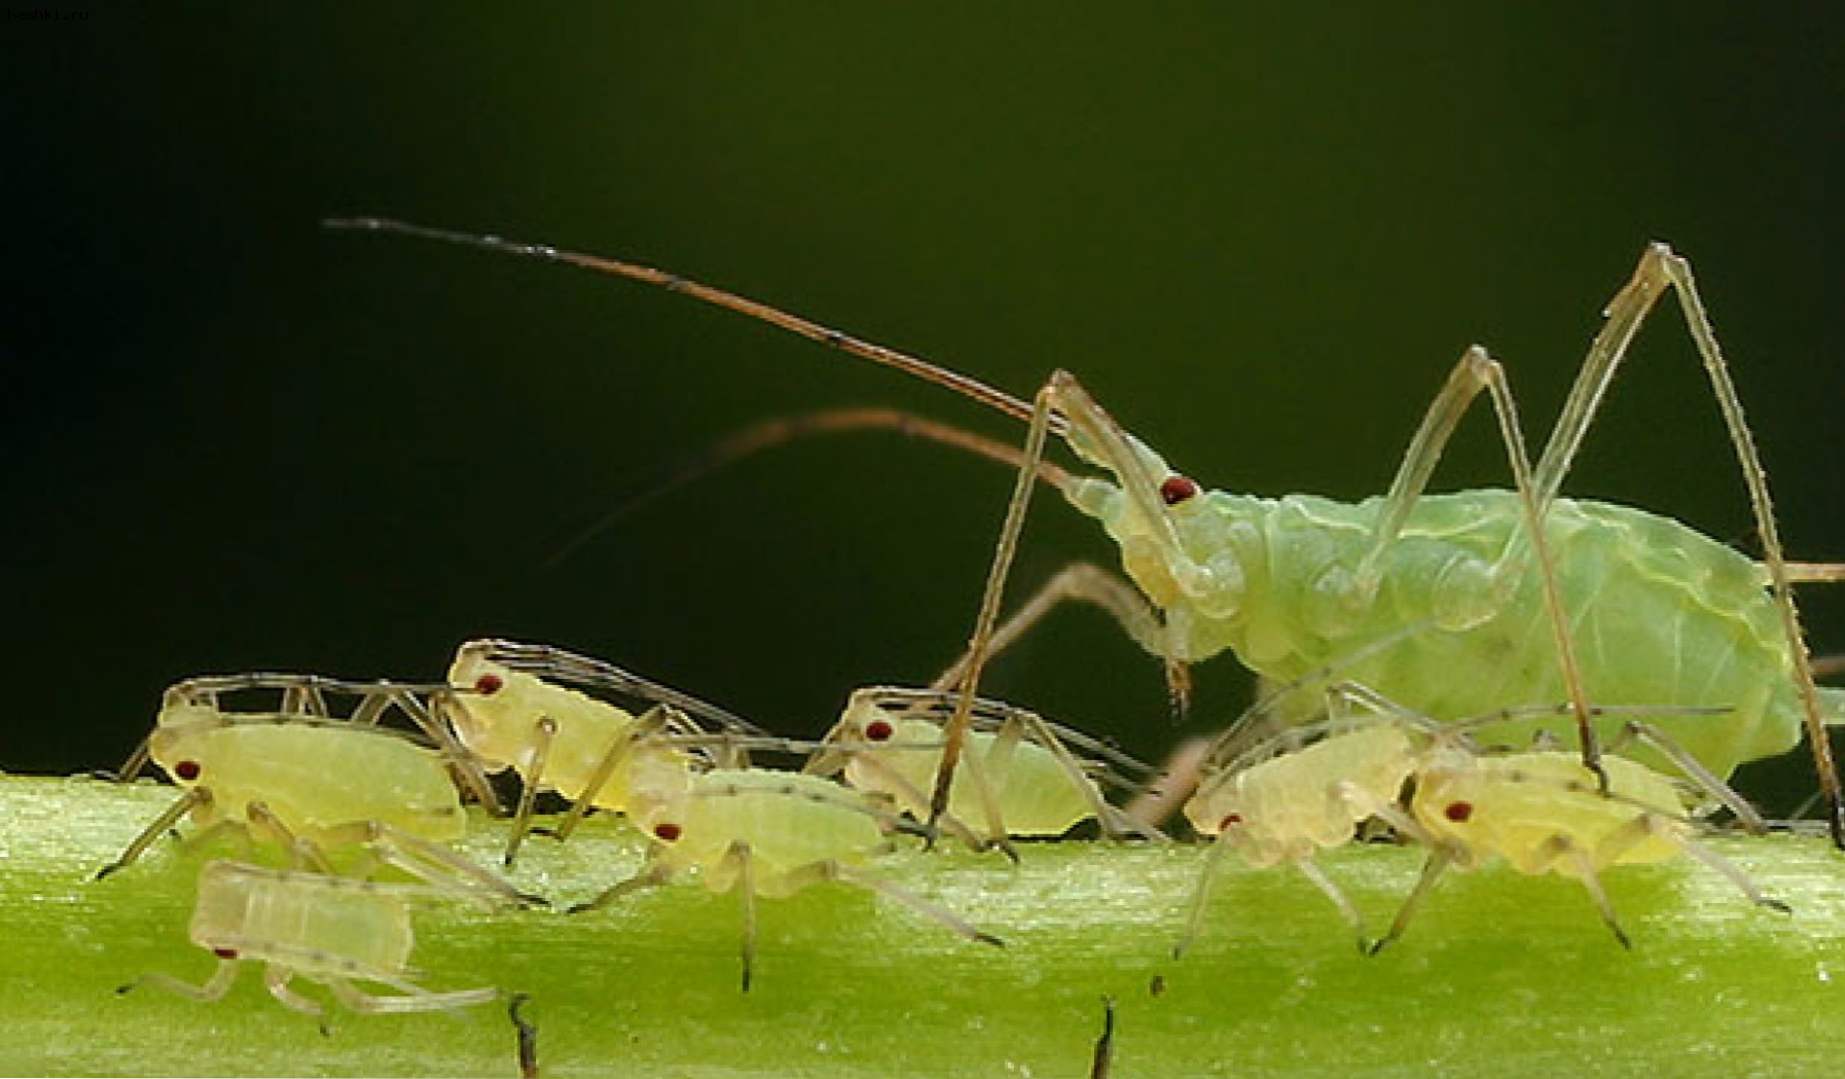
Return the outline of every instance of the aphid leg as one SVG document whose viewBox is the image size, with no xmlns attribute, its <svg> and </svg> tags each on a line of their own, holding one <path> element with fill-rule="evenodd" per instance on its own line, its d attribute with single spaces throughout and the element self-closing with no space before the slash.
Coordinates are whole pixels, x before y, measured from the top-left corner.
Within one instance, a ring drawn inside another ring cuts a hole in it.
<svg viewBox="0 0 1845 1079">
<path fill-rule="evenodd" d="M 493 1002 L 502 995 L 497 989 L 485 988 L 436 993 L 411 986 L 403 986 L 414 991 L 395 995 L 383 995 L 364 992 L 344 978 L 328 978 L 325 983 L 336 999 L 347 1008 L 360 1014 L 396 1014 L 455 1009 Z"/>
<path fill-rule="evenodd" d="M 1116 839 L 1131 835 L 1151 841 L 1162 842 L 1168 839 L 1161 831 L 1109 804 L 1068 748 L 1044 720 L 1035 714 L 1020 711 L 1008 723 L 1017 723 L 1027 731 L 1035 742 L 1051 753 L 1065 778 L 1088 802 L 1105 834 Z"/>
<path fill-rule="evenodd" d="M 133 781 L 147 765 L 150 759 L 150 753 L 152 732 L 150 732 L 137 746 L 114 776 L 114 781 L 125 784 Z"/>
<path fill-rule="evenodd" d="M 1172 949 L 1172 957 L 1176 960 L 1182 958 L 1201 931 L 1212 885 L 1215 877 L 1220 869 L 1224 851 L 1234 842 L 1232 831 L 1226 830 L 1219 833 L 1207 850 L 1197 885 L 1194 891 L 1185 928 L 1181 936 Z"/>
<path fill-rule="evenodd" d="M 124 995 L 143 985 L 147 985 L 203 1002 L 212 1002 L 221 999 L 235 981 L 239 960 L 234 957 L 220 956 L 212 976 L 203 985 L 195 985 L 163 973 L 151 973 L 142 975 L 134 981 L 118 987 L 115 991 L 118 995 Z"/>
<path fill-rule="evenodd" d="M 1653 243 L 1645 250 L 1632 277 L 1605 309 L 1606 322 L 1594 340 L 1533 476 L 1540 508 L 1552 501 L 1633 337 L 1659 297 L 1672 286 L 1716 398 L 1740 466 L 1764 552 L 1763 564 L 1779 611 L 1804 711 L 1805 729 L 1819 782 L 1827 800 L 1829 826 L 1835 847 L 1845 850 L 1845 804 L 1790 583 L 1795 578 L 1785 557 L 1763 467 L 1737 393 L 1694 282 L 1690 264 L 1663 243 Z"/>
<path fill-rule="evenodd" d="M 900 903 L 969 941 L 1003 947 L 1005 942 L 999 937 L 980 930 L 950 911 L 876 875 L 833 860 L 823 860 L 790 870 L 783 878 L 789 890 L 797 890 L 809 883 L 831 881 L 845 884 L 863 889 Z"/>
<path fill-rule="evenodd" d="M 1056 376 L 1035 397 L 1024 452 L 1024 463 L 1019 470 L 987 579 L 973 634 L 969 640 L 966 667 L 958 687 L 959 693 L 954 712 L 944 728 L 945 743 L 930 803 L 928 827 L 935 828 L 949 803 L 953 777 L 971 721 L 980 675 L 989 654 L 990 643 L 1008 575 L 1033 490 L 1036 465 L 1042 458 L 1050 421 Z M 993 837 L 1014 863 L 1019 859 L 1008 838 L 1003 833 Z"/>
<path fill-rule="evenodd" d="M 751 987 L 757 936 L 757 920 L 754 864 L 750 846 L 746 841 L 738 840 L 732 843 L 723 860 L 736 864 L 735 890 L 739 893 L 742 926 L 740 951 L 741 967 L 741 991 L 747 993 Z"/>
<path fill-rule="evenodd" d="M 1342 779 L 1332 786 L 1331 797 L 1352 815 L 1374 816 L 1387 824 L 1400 835 L 1426 846 L 1435 846 L 1435 840 L 1411 815 L 1394 803 L 1376 798 L 1359 785 Z"/>
<path fill-rule="evenodd" d="M 1319 868 L 1309 855 L 1291 863 L 1334 903 L 1356 936 L 1358 951 L 1362 954 L 1369 954 L 1373 943 L 1365 936 L 1361 913 L 1338 885 Z"/>
<path fill-rule="evenodd" d="M 877 773 L 881 781 L 900 794 L 902 801 L 910 805 L 927 805 L 928 796 L 898 770 L 882 761 L 874 751 L 860 751 L 856 759 L 859 766 Z M 979 852 L 989 849 L 989 843 L 951 812 L 945 812 L 936 825 L 952 834 L 971 850 Z M 818 772 L 813 774 L 835 774 L 844 767 L 846 757 L 835 754 L 838 758 L 838 766 L 831 772 Z M 922 835 L 928 836 L 934 834 L 924 826 Z"/>
<path fill-rule="evenodd" d="M 1138 823 L 1155 830 L 1178 810 L 1198 786 L 1212 746 L 1212 740 L 1204 737 L 1193 737 L 1183 742 L 1171 752 L 1157 774 L 1134 794 L 1123 809 L 1125 815 Z"/>
<path fill-rule="evenodd" d="M 522 1007 L 529 1001 L 529 995 L 518 991 L 510 996 L 507 1007 L 507 1014 L 515 1029 L 517 1038 L 517 1056 L 521 1079 L 538 1079 L 540 1074 L 537 1025 L 521 1016 Z"/>
<path fill-rule="evenodd" d="M 287 850 L 297 868 L 310 868 L 316 872 L 331 876 L 335 871 L 318 844 L 297 835 L 264 803 L 257 801 L 246 804 L 245 816 L 251 831 L 263 833 Z"/>
<path fill-rule="evenodd" d="M 1164 626 L 1158 614 L 1136 587 L 1114 573 L 1087 562 L 1073 562 L 1062 568 L 994 630 L 988 646 L 988 660 L 1008 648 L 1064 601 L 1088 602 L 1110 614 L 1132 640 L 1157 657 L 1166 651 Z M 931 689 L 950 689 L 961 683 L 972 654 L 965 653 L 931 683 Z M 1168 672 L 1168 686 L 1176 697 L 1189 703 L 1189 683 L 1183 680 L 1182 667 Z"/>
<path fill-rule="evenodd" d="M 457 739 L 443 709 L 453 705 L 451 693 L 444 691 L 432 692 L 428 708 L 407 690 L 397 690 L 388 697 L 413 723 L 416 727 L 432 739 L 442 751 L 451 770 L 461 783 L 492 816 L 501 817 L 506 812 L 479 762 Z M 371 703 L 369 695 L 364 703 Z"/>
<path fill-rule="evenodd" d="M 1432 848 L 1415 886 L 1403 904 L 1386 933 L 1371 943 L 1366 954 L 1374 956 L 1389 944 L 1400 938 L 1446 868 L 1455 861 L 1455 854 L 1445 846 L 1438 845 Z"/>
<path fill-rule="evenodd" d="M 185 793 L 152 821 L 123 851 L 116 859 L 100 868 L 91 879 L 99 881 L 132 864 L 164 833 L 197 807 L 210 805 L 211 796 L 207 788 L 195 787 Z"/>
<path fill-rule="evenodd" d="M 1555 861 L 1568 859 L 1576 876 L 1592 899 L 1602 920 L 1624 949 L 1632 950 L 1631 940 L 1620 925 L 1612 905 L 1600 881 L 1594 861 L 1590 854 L 1565 835 L 1555 834 L 1538 847 L 1539 859 L 1533 866 L 1535 871 L 1542 872 Z"/>
<path fill-rule="evenodd" d="M 642 713 L 626 731 L 616 736 L 567 813 L 552 834 L 561 842 L 567 840 L 582 821 L 596 799 L 611 780 L 620 764 L 637 744 L 661 731 L 677 716 L 684 716 L 669 705 L 657 704 Z"/>
<path fill-rule="evenodd" d="M 272 962 L 264 967 L 264 985 L 271 995 L 284 1006 L 290 1009 L 324 1019 L 326 1010 L 321 1004 L 294 992 L 289 985 L 295 973 L 288 968 Z"/>
<path fill-rule="evenodd" d="M 641 872 L 610 887 L 590 900 L 573 905 L 566 910 L 566 914 L 578 914 L 601 908 L 630 893 L 666 883 L 671 877 L 671 868 L 662 862 L 644 867 Z"/>
<path fill-rule="evenodd" d="M 1792 909 L 1785 902 L 1764 894 L 1747 874 L 1738 866 L 1706 847 L 1659 825 L 1658 819 L 1649 815 L 1644 818 L 1650 834 L 1676 844 L 1682 851 L 1726 878 L 1754 904 L 1785 914 L 1792 914 Z"/>
<path fill-rule="evenodd" d="M 1534 480 L 1513 397 L 1502 366 L 1477 344 L 1464 353 L 1425 415 L 1384 498 L 1371 544 L 1354 575 L 1354 591 L 1360 597 L 1373 593 L 1381 579 L 1381 559 L 1394 542 L 1427 483 L 1458 422 L 1483 389 L 1488 392 L 1520 497 L 1524 535 L 1535 558 L 1555 644 L 1558 664 L 1576 720 L 1584 766 L 1596 774 L 1603 793 L 1608 790 L 1608 777 L 1600 762 L 1600 749 L 1569 631 L 1569 619 L 1563 605 L 1549 543 L 1541 523 L 1551 499 Z M 1517 533 L 1493 569 L 1495 578 L 1509 583 L 1522 569 Z"/>
<path fill-rule="evenodd" d="M 522 778 L 521 796 L 511 825 L 507 848 L 503 856 L 503 864 L 509 868 L 513 865 L 518 850 L 529 830 L 533 808 L 551 746 L 557 731 L 557 722 L 548 716 L 541 716 L 534 722 L 531 742 L 526 752 L 522 767 L 518 769 Z"/>
<path fill-rule="evenodd" d="M 1653 726 L 1634 719 L 1627 723 L 1619 737 L 1609 744 L 1617 750 L 1626 740 L 1638 741 L 1667 756 L 1682 773 L 1707 794 L 1721 802 L 1750 834 L 1766 834 L 1767 825 L 1758 812 L 1732 788 L 1713 773 L 1674 740 Z"/>
<path fill-rule="evenodd" d="M 362 821 L 340 826 L 323 832 L 323 840 L 327 845 L 360 844 L 376 859 L 436 887 L 458 894 L 525 905 L 549 906 L 548 901 L 541 897 L 520 891 L 508 882 L 446 847 L 420 838 L 378 821 Z"/>
</svg>

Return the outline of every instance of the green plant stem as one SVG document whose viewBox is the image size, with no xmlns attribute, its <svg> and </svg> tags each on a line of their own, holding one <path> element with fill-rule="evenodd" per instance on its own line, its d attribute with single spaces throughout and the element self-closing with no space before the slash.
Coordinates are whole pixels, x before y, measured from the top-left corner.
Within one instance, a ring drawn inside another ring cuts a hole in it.
<svg viewBox="0 0 1845 1079">
<path fill-rule="evenodd" d="M 588 915 L 489 911 L 440 903 L 418 913 L 419 982 L 434 991 L 489 985 L 530 994 L 545 1075 L 1085 1075 L 1107 995 L 1118 1000 L 1116 1075 L 1321 1075 L 1816 1074 L 1834 1069 L 1845 1046 L 1845 861 L 1818 839 L 1778 837 L 1710 842 L 1795 910 L 1789 917 L 1754 907 L 1719 876 L 1690 861 L 1609 871 L 1605 883 L 1635 948 L 1620 949 L 1575 881 L 1490 868 L 1445 879 L 1403 941 L 1375 958 L 1362 958 L 1335 911 L 1303 877 L 1284 868 L 1250 871 L 1226 857 L 1202 938 L 1181 962 L 1169 958 L 1202 860 L 1200 848 L 1027 843 L 1021 867 L 960 852 L 901 851 L 874 863 L 878 873 L 1006 938 L 1004 950 L 967 942 L 885 900 L 835 884 L 763 902 L 755 988 L 739 993 L 738 902 L 690 883 L 661 887 Z M 238 854 L 236 843 L 201 852 L 164 840 L 140 863 L 99 883 L 89 877 L 175 796 L 171 787 L 6 776 L 0 782 L 0 912 L 7 935 L 0 969 L 0 1070 L 7 1074 L 516 1075 L 514 1030 L 500 1006 L 454 1014 L 364 1017 L 339 1011 L 329 1034 L 267 997 L 254 969 L 222 1001 L 203 1005 L 147 987 L 119 997 L 114 989 L 151 970 L 202 982 L 215 962 L 185 938 L 197 866 L 206 857 Z M 520 886 L 569 904 L 634 871 L 644 848 L 618 821 L 594 819 L 566 845 L 535 838 L 512 877 Z M 1356 844 L 1320 860 L 1380 929 L 1418 874 L 1417 851 Z M 482 820 L 464 851 L 494 865 L 505 826 Z"/>
</svg>

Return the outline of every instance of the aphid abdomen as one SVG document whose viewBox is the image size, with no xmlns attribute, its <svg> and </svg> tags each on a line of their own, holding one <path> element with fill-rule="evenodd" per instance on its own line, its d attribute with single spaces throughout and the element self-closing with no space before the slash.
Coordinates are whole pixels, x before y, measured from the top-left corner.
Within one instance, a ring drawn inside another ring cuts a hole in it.
<svg viewBox="0 0 1845 1079">
<path fill-rule="evenodd" d="M 194 941 L 208 948 L 229 948 L 244 957 L 276 960 L 306 975 L 363 976 L 368 972 L 394 973 L 405 970 L 414 941 L 406 902 L 387 889 L 375 889 L 361 881 L 261 869 L 215 861 L 202 870 L 191 931 Z"/>
<path fill-rule="evenodd" d="M 1093 815 L 1092 805 L 1083 792 L 1075 787 L 1050 751 L 1030 741 L 1020 741 L 1005 760 L 1004 767 L 990 767 L 985 774 L 999 796 L 1007 832 L 1018 836 L 1056 837 Z M 956 807 L 952 811 L 964 821 L 983 821 L 970 788 L 966 808 Z M 993 739 L 989 737 L 983 742 L 970 741 L 970 752 L 978 752 L 985 761 Z M 957 791 L 962 787 L 967 774 L 963 769 L 954 777 Z"/>
<path fill-rule="evenodd" d="M 648 819 L 656 837 L 663 825 L 676 826 L 669 856 L 675 864 L 706 866 L 706 884 L 715 891 L 727 890 L 734 881 L 735 867 L 724 862 L 725 854 L 738 842 L 747 844 L 751 855 L 765 872 L 764 885 L 771 873 L 826 860 L 857 861 L 884 841 L 878 816 L 852 792 L 831 781 L 812 776 L 775 771 L 719 769 L 695 777 L 687 794 L 667 804 Z M 759 886 L 761 894 L 774 894 L 770 889 Z"/>
</svg>

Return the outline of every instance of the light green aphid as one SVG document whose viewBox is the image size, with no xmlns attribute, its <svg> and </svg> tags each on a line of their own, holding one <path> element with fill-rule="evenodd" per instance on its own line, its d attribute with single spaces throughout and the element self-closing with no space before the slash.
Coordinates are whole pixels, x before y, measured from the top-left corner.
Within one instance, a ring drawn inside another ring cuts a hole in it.
<svg viewBox="0 0 1845 1079">
<path fill-rule="evenodd" d="M 860 793 L 820 777 L 776 770 L 725 768 L 697 774 L 686 790 L 645 810 L 636 820 L 654 840 L 646 866 L 637 874 L 573 909 L 572 913 L 596 909 L 634 891 L 664 883 L 692 871 L 711 892 L 737 891 L 743 907 L 742 988 L 747 991 L 751 985 L 756 932 L 755 897 L 784 897 L 815 883 L 834 881 L 870 890 L 899 902 L 968 939 L 998 945 L 1000 940 L 977 930 L 953 914 L 860 868 L 861 863 L 888 846 L 887 832 L 901 822 Z"/>
<path fill-rule="evenodd" d="M 1790 565 L 1783 552 L 1759 456 L 1687 262 L 1663 244 L 1649 244 L 1628 284 L 1616 295 L 1541 456 L 1530 462 L 1504 369 L 1479 346 L 1466 351 L 1426 414 L 1386 495 L 1354 506 L 1306 496 L 1269 499 L 1205 491 L 1120 427 L 1069 372 L 1056 370 L 1028 403 L 963 375 L 741 297 L 646 266 L 541 246 L 363 217 L 329 226 L 414 235 L 562 263 L 666 288 L 759 319 L 853 355 L 939 384 L 1030 423 L 1020 471 L 978 617 L 932 800 L 932 820 L 944 810 L 1035 477 L 1054 483 L 1077 508 L 1099 520 L 1120 545 L 1126 572 L 1164 614 L 1164 626 L 1141 635 L 1143 645 L 1172 662 L 1202 660 L 1229 648 L 1261 675 L 1285 682 L 1413 623 L 1435 625 L 1352 674 L 1371 689 L 1439 720 L 1566 697 L 1575 715 L 1585 764 L 1600 769 L 1593 704 L 1724 705 L 1732 715 L 1673 724 L 1672 733 L 1713 772 L 1726 777 L 1740 762 L 1787 751 L 1804 729 L 1828 803 L 1834 843 L 1845 849 L 1845 808 L 1824 727 L 1841 712 L 1839 696 L 1816 689 L 1790 588 L 1795 580 L 1841 580 L 1839 568 Z M 1672 520 L 1605 503 L 1559 500 L 1562 482 L 1630 342 L 1654 304 L 1669 289 L 1676 292 L 1736 451 L 1764 550 L 1760 566 Z M 1454 427 L 1482 391 L 1491 399 L 1517 492 L 1481 491 L 1424 500 L 1422 493 Z M 1054 434 L 1110 480 L 1039 471 L 1046 437 Z"/>
<path fill-rule="evenodd" d="M 361 844 L 375 857 L 421 877 L 460 873 L 503 898 L 521 898 L 511 887 L 439 845 L 465 835 L 466 819 L 450 767 L 467 774 L 474 766 L 458 749 L 445 752 L 378 723 L 394 707 L 443 740 L 450 742 L 417 694 L 442 695 L 447 687 L 422 687 L 399 683 L 349 683 L 315 676 L 255 674 L 188 679 L 168 689 L 145 751 L 185 793 L 96 875 L 100 879 L 131 864 L 163 833 L 189 814 L 204 836 L 231 828 L 283 845 L 323 870 L 329 870 L 322 848 Z M 231 712 L 220 698 L 230 693 L 283 691 L 281 709 Z M 359 703 L 349 716 L 334 719 L 326 705 L 327 695 L 355 696 Z"/>
<path fill-rule="evenodd" d="M 1095 776 L 1130 790 L 1151 768 L 1072 729 L 1048 722 L 1032 712 L 996 701 L 976 701 L 973 725 L 943 821 L 977 846 L 995 844 L 1006 836 L 1056 837 L 1080 822 L 1095 817 L 1108 834 L 1158 837 L 1158 833 L 1106 802 Z M 869 686 L 853 692 L 839 720 L 825 737 L 826 750 L 815 757 L 807 770 L 827 774 L 838 771 L 853 788 L 883 796 L 919 821 L 929 816 L 929 792 L 943 752 L 943 725 L 953 712 L 956 696 L 952 691 Z M 985 825 L 984 841 L 967 835 L 969 821 Z"/>
<path fill-rule="evenodd" d="M 290 981 L 298 977 L 325 984 L 339 1003 L 359 1013 L 395 1013 L 458 1009 L 494 1001 L 501 993 L 493 987 L 434 993 L 410 981 L 408 964 L 414 941 L 410 912 L 411 902 L 446 896 L 445 890 L 418 885 L 386 884 L 309 872 L 275 870 L 215 859 L 203 866 L 189 932 L 191 941 L 219 958 L 215 973 L 200 986 L 163 974 L 149 974 L 117 991 L 124 993 L 144 983 L 202 1001 L 216 1001 L 230 988 L 243 961 L 264 963 L 264 984 L 282 1005 L 312 1015 L 325 1016 L 324 1006 L 291 990 Z M 381 995 L 360 989 L 354 982 L 375 983 L 398 991 Z"/>
<path fill-rule="evenodd" d="M 514 769 L 525 786 L 504 858 L 509 866 L 529 828 L 534 796 L 541 790 L 553 790 L 575 803 L 555 834 L 566 839 L 591 807 L 634 816 L 685 791 L 694 772 L 708 764 L 701 751 L 660 735 L 695 739 L 706 734 L 760 736 L 759 728 L 723 710 L 600 661 L 551 647 L 498 640 L 475 640 L 460 646 L 448 675 L 457 692 L 446 700 L 445 712 L 461 744 L 490 771 Z M 573 687 L 595 688 L 650 702 L 651 707 L 638 714 Z"/>
</svg>

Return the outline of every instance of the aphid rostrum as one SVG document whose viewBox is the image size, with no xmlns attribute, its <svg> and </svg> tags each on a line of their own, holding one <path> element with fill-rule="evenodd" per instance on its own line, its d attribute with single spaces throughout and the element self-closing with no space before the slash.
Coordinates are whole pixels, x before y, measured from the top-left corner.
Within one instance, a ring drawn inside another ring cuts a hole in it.
<svg viewBox="0 0 1845 1079">
<path fill-rule="evenodd" d="M 1438 627 L 1349 672 L 1351 678 L 1421 713 L 1446 720 L 1531 702 L 1567 699 L 1575 716 L 1585 764 L 1601 776 L 1598 742 L 1616 729 L 1594 724 L 1590 705 L 1729 706 L 1729 721 L 1673 727 L 1672 735 L 1719 777 L 1744 761 L 1786 752 L 1805 731 L 1826 800 L 1834 843 L 1845 849 L 1845 809 L 1824 728 L 1844 711 L 1838 691 L 1815 687 L 1790 584 L 1841 579 L 1839 566 L 1790 563 L 1783 552 L 1759 455 L 1686 260 L 1661 243 L 1647 246 L 1630 281 L 1615 295 L 1541 456 L 1529 461 L 1504 370 L 1479 346 L 1467 349 L 1427 412 L 1386 495 L 1353 505 L 1305 495 L 1267 498 L 1205 490 L 1124 429 L 1066 371 L 1055 371 L 1029 403 L 960 374 L 745 298 L 650 267 L 553 248 L 372 218 L 332 220 L 328 226 L 420 236 L 549 261 L 651 284 L 762 320 L 843 352 L 935 382 L 1030 424 L 1019 474 L 971 641 L 971 656 L 931 803 L 937 815 L 944 806 L 1045 439 L 1052 434 L 1112 478 L 1076 477 L 1061 487 L 1068 502 L 1099 521 L 1121 547 L 1123 566 L 1164 617 L 1152 650 L 1174 662 L 1195 662 L 1229 649 L 1258 674 L 1287 682 L 1411 621 L 1432 620 Z M 1559 498 L 1562 482 L 1630 343 L 1649 311 L 1669 288 L 1679 300 L 1739 460 L 1765 555 L 1760 564 L 1676 521 L 1617 504 Z M 1423 497 L 1424 488 L 1454 427 L 1483 390 L 1492 402 L 1517 488 Z"/>
<path fill-rule="evenodd" d="M 396 1013 L 459 1009 L 495 1001 L 501 993 L 492 987 L 433 993 L 410 980 L 409 958 L 414 945 L 411 904 L 449 896 L 448 890 L 422 885 L 382 883 L 305 871 L 271 869 L 216 859 L 202 866 L 189 933 L 192 942 L 217 956 L 217 969 L 201 986 L 153 972 L 117 990 L 122 994 L 144 984 L 203 1001 L 219 1000 L 232 985 L 241 963 L 262 963 L 267 990 L 286 1007 L 322 1018 L 326 1008 L 289 988 L 297 976 L 326 985 L 338 1003 L 359 1013 Z M 354 983 L 378 984 L 397 991 L 389 994 L 369 993 Z M 462 888 L 455 895 L 473 894 Z"/>
<path fill-rule="evenodd" d="M 689 789 L 650 807 L 636 819 L 653 840 L 645 866 L 635 875 L 572 909 L 571 914 L 596 909 L 638 890 L 663 884 L 686 872 L 696 872 L 706 888 L 715 893 L 736 890 L 743 908 L 742 989 L 750 989 L 755 956 L 757 897 L 786 897 L 812 884 L 833 881 L 869 890 L 894 900 L 967 939 L 996 946 L 1000 939 L 978 930 L 954 914 L 859 867 L 863 861 L 889 846 L 888 831 L 901 826 L 901 820 L 858 792 L 816 776 L 774 769 L 715 769 L 694 776 Z"/>
</svg>

